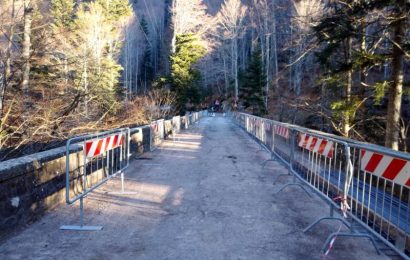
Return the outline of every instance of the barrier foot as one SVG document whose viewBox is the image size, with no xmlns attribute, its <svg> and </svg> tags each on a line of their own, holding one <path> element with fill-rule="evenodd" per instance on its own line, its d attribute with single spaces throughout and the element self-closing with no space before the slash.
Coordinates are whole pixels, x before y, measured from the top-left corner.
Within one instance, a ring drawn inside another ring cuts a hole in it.
<svg viewBox="0 0 410 260">
<path fill-rule="evenodd" d="M 275 185 L 279 178 L 283 176 L 290 176 L 290 174 L 288 173 L 286 174 L 280 174 L 274 179 L 273 184 Z"/>
<path fill-rule="evenodd" d="M 303 230 L 304 233 L 308 232 L 310 230 L 322 221 L 325 220 L 336 220 L 342 222 L 346 227 L 350 229 L 350 225 L 345 219 L 337 217 L 324 217 L 320 218 L 311 224 Z"/>
<path fill-rule="evenodd" d="M 329 245 L 334 238 L 337 237 L 362 237 L 370 239 L 378 255 L 382 254 L 381 253 L 380 249 L 378 248 L 375 240 L 374 237 L 368 234 L 360 233 L 340 233 L 336 232 L 329 235 L 321 250 L 322 250 L 322 253 L 325 253 L 329 247 Z"/>
<path fill-rule="evenodd" d="M 83 201 L 83 197 L 81 197 L 80 200 L 80 225 L 64 225 L 60 226 L 60 230 L 64 230 L 83 231 L 98 231 L 103 229 L 103 227 L 101 226 L 87 226 L 83 225 L 84 221 L 84 216 Z"/>
<path fill-rule="evenodd" d="M 266 159 L 268 160 L 264 160 L 260 165 L 263 167 L 265 167 L 267 163 L 271 161 L 273 162 L 276 160 L 272 159 Z"/>
<path fill-rule="evenodd" d="M 60 230 L 64 230 L 81 231 L 99 231 L 103 229 L 103 227 L 101 226 L 85 226 L 67 225 L 62 225 L 61 227 L 60 225 Z"/>
<path fill-rule="evenodd" d="M 311 199 L 312 195 L 309 192 L 302 184 L 296 183 L 287 183 L 289 184 L 284 185 L 281 189 L 276 192 L 275 195 L 279 193 L 285 189 L 286 188 L 290 186 L 296 186 L 300 187 L 304 192 L 305 190 L 305 192 Z"/>
</svg>

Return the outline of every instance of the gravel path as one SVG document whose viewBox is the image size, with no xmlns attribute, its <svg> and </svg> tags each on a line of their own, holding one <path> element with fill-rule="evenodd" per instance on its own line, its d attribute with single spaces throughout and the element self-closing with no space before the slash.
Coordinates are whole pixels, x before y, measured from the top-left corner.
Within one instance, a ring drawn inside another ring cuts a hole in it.
<svg viewBox="0 0 410 260">
<path fill-rule="evenodd" d="M 308 234 L 303 234 L 301 230 L 317 218 L 328 214 L 328 207 L 319 199 L 306 197 L 304 192 L 296 188 L 289 188 L 276 196 L 272 194 L 291 178 L 284 176 L 275 184 L 271 183 L 280 174 L 288 173 L 278 162 L 270 162 L 264 169 L 259 165 L 270 156 L 262 150 L 241 130 L 224 117 L 203 118 L 200 123 L 176 136 L 175 140 L 167 140 L 155 151 L 131 162 L 126 174 L 126 189 L 129 194 L 111 194 L 120 189 L 120 180 L 112 180 L 88 196 L 85 202 L 85 220 L 88 225 L 104 225 L 103 231 L 83 232 L 58 230 L 61 224 L 78 224 L 78 203 L 70 206 L 64 205 L 51 212 L 0 246 L 0 259 L 227 259 L 322 259 L 320 249 L 327 236 L 339 228 L 339 223 L 324 223 Z M 369 241 L 361 239 L 338 238 L 328 259 L 386 259 L 382 256 L 377 256 Z"/>
</svg>

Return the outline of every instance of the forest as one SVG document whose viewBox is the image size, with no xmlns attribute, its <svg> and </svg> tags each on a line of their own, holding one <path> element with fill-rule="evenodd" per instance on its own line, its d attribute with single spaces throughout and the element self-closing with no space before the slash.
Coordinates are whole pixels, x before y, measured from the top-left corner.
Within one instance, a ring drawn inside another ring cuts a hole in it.
<svg viewBox="0 0 410 260">
<path fill-rule="evenodd" d="M 409 82 L 410 36 L 409 32 L 410 4 L 407 0 L 0 0 L 0 161 L 19 156 L 60 146 L 71 136 L 126 126 L 142 125 L 152 120 L 210 107 L 216 100 L 221 100 L 225 110 L 241 111 L 388 147 L 392 149 L 408 152 L 410 143 L 410 89 Z"/>
</svg>

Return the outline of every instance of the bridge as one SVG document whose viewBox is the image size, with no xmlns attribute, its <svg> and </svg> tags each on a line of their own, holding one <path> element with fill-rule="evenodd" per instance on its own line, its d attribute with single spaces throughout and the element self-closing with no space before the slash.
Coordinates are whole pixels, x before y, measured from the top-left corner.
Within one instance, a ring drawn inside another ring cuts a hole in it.
<svg viewBox="0 0 410 260">
<path fill-rule="evenodd" d="M 309 176 L 305 176 L 308 184 L 301 188 L 297 185 L 287 187 L 279 192 L 285 185 L 294 183 L 286 163 L 286 157 L 292 149 L 284 150 L 275 157 L 266 147 L 270 139 L 248 130 L 254 136 L 264 141 L 265 147 L 236 124 L 240 121 L 221 115 L 213 117 L 204 117 L 188 129 L 182 131 L 163 141 L 152 151 L 131 159 L 124 173 L 124 192 L 121 192 L 121 178 L 111 178 L 104 185 L 87 194 L 84 200 L 84 223 L 104 226 L 100 231 L 84 232 L 58 229 L 63 224 L 75 224 L 79 217 L 78 203 L 59 206 L 28 227 L 12 234 L 0 246 L 0 259 L 24 259 L 28 258 L 51 259 L 247 259 L 318 259 L 323 257 L 323 246 L 330 233 L 351 232 L 342 222 L 324 221 L 307 232 L 303 232 L 305 228 L 316 220 L 329 215 L 329 203 L 309 189 Z M 333 240 L 333 246 L 324 248 L 330 258 L 339 259 L 390 259 L 386 254 L 379 254 L 367 237 L 354 238 L 340 236 Z M 283 137 L 290 136 L 279 129 L 278 133 Z M 298 163 L 299 169 L 305 167 L 301 159 Z M 327 185 L 327 194 L 335 186 Z M 277 146 L 286 144 L 285 137 Z M 318 187 L 319 192 L 325 190 L 323 185 Z"/>
</svg>

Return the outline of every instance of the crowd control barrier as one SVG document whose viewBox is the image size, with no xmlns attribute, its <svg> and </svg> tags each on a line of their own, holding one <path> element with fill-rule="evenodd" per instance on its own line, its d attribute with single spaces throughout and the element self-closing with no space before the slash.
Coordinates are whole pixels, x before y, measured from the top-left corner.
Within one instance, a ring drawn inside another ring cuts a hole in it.
<svg viewBox="0 0 410 260">
<path fill-rule="evenodd" d="M 86 230 L 90 231 L 97 230 L 101 230 L 103 226 L 88 226 L 84 225 L 84 209 L 83 200 L 89 193 L 119 174 L 121 175 L 121 193 L 124 193 L 124 175 L 123 171 L 128 167 L 130 154 L 130 128 L 122 128 L 100 133 L 81 136 L 72 138 L 67 141 L 66 150 L 66 200 L 67 204 L 72 204 L 79 200 L 80 202 L 80 225 L 64 225 L 59 228 L 63 230 Z M 196 122 L 206 114 L 206 111 L 188 113 L 184 116 L 176 116 L 171 119 L 172 129 L 172 134 L 178 133 L 182 129 L 187 129 L 191 124 Z M 150 150 L 153 151 L 165 138 L 166 133 L 165 128 L 165 120 L 162 119 L 153 121 L 149 124 L 150 134 Z"/>
<path fill-rule="evenodd" d="M 329 254 L 336 237 L 360 237 L 368 238 L 374 246 L 378 253 L 398 255 L 405 259 L 409 259 L 410 253 L 410 155 L 383 147 L 361 142 L 305 128 L 295 125 L 287 124 L 242 113 L 234 113 L 230 115 L 235 122 L 271 153 L 271 160 L 278 160 L 288 167 L 289 173 L 293 176 L 292 181 L 281 187 L 277 192 L 282 192 L 290 186 L 296 186 L 301 188 L 308 194 L 312 191 L 326 201 L 330 205 L 329 215 L 318 219 L 303 230 L 308 232 L 319 225 L 324 220 L 331 220 L 339 223 L 339 230 L 329 235 L 321 250 L 325 255 Z M 341 216 L 335 216 L 334 210 L 340 210 Z M 342 231 L 341 226 L 346 226 L 348 231 Z M 263 162 L 264 166 L 270 160 Z"/>
<path fill-rule="evenodd" d="M 105 132 L 77 137 L 72 138 L 67 141 L 66 148 L 66 200 L 67 204 L 72 204 L 79 200 L 80 202 L 80 225 L 64 225 L 59 228 L 63 230 L 81 230 L 86 231 L 101 230 L 103 226 L 84 226 L 84 212 L 83 201 L 85 196 L 115 176 L 121 173 L 121 180 L 122 190 L 124 190 L 124 178 L 123 173 L 124 169 L 128 167 L 129 163 L 130 133 L 130 128 L 124 128 Z M 70 154 L 73 149 L 79 152 Z"/>
</svg>

